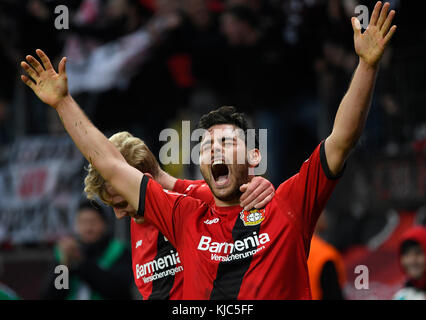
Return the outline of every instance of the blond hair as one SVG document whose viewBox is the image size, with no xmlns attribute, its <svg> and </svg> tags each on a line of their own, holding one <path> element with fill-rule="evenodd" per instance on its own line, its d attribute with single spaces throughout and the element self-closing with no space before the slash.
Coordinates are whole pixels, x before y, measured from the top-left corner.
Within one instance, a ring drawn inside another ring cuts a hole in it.
<svg viewBox="0 0 426 320">
<path fill-rule="evenodd" d="M 150 173 L 154 178 L 158 175 L 160 168 L 157 160 L 145 143 L 140 139 L 127 132 L 123 131 L 112 135 L 109 139 L 121 153 L 129 165 L 134 167 L 144 173 Z M 88 199 L 95 199 L 97 195 L 104 204 L 110 205 L 105 186 L 105 180 L 93 166 L 90 163 L 87 169 L 88 173 L 84 180 L 85 186 L 84 190 Z"/>
</svg>

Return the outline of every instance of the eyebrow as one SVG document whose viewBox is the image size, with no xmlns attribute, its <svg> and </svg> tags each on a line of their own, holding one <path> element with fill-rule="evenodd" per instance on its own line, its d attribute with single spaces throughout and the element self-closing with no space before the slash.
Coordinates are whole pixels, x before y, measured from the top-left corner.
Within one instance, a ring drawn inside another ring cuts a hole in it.
<svg viewBox="0 0 426 320">
<path fill-rule="evenodd" d="M 228 141 L 230 140 L 235 141 L 239 138 L 238 137 L 237 135 L 229 136 L 230 135 L 226 136 L 225 135 L 220 138 L 221 141 Z M 211 144 L 212 140 L 211 136 L 209 139 L 204 141 L 205 142 L 201 142 L 201 145 Z"/>
</svg>

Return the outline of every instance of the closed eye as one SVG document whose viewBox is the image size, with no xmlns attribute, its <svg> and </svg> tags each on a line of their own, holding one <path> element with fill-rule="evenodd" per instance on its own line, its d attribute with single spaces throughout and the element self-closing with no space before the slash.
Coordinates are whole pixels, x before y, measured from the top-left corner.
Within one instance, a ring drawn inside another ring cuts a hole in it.
<svg viewBox="0 0 426 320">
<path fill-rule="evenodd" d="M 113 205 L 114 208 L 118 209 L 122 209 L 127 207 L 128 205 L 127 201 L 121 201 L 121 202 L 114 204 Z"/>
</svg>

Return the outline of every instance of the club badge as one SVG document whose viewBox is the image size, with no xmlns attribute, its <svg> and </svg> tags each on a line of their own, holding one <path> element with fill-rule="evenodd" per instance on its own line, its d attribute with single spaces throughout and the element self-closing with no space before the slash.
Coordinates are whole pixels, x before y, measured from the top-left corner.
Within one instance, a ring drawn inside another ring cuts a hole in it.
<svg viewBox="0 0 426 320">
<path fill-rule="evenodd" d="M 240 217 L 243 222 L 245 226 L 254 226 L 260 224 L 265 218 L 265 208 L 261 209 L 253 209 L 249 211 L 243 210 L 240 213 Z"/>
</svg>

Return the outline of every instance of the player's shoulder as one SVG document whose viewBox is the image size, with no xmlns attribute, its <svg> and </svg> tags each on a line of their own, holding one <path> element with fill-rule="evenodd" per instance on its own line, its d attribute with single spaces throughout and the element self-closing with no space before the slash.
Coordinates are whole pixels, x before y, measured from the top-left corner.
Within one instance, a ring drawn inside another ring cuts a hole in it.
<svg viewBox="0 0 426 320">
<path fill-rule="evenodd" d="M 190 207 L 192 210 L 197 208 L 206 210 L 208 208 L 208 204 L 204 201 L 200 199 L 194 197 L 187 194 L 181 193 L 174 191 L 163 189 L 164 192 L 172 196 L 177 197 L 176 203 L 180 206 L 186 207 Z"/>
</svg>

